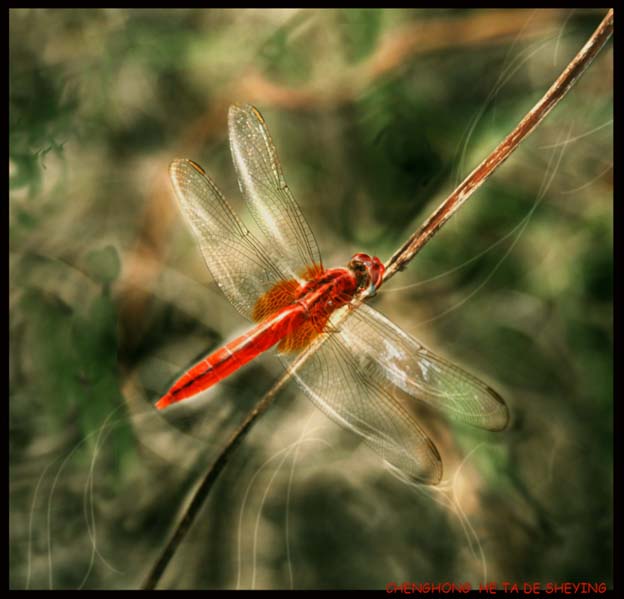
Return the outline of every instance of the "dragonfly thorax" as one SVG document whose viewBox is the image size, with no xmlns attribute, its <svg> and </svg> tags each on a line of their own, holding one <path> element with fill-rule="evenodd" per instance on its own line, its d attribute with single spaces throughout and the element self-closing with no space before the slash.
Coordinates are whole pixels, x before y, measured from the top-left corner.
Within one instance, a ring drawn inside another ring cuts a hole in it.
<svg viewBox="0 0 624 599">
<path fill-rule="evenodd" d="M 349 302 L 359 290 L 356 277 L 351 269 L 345 268 L 333 268 L 325 271 L 317 277 L 310 280 L 304 285 L 300 287 L 294 298 L 296 302 L 302 303 L 313 318 L 317 318 L 323 314 L 327 316 L 337 309 Z"/>
<path fill-rule="evenodd" d="M 357 281 L 358 292 L 366 291 L 368 296 L 373 296 L 383 281 L 383 277 L 385 270 L 383 263 L 376 257 L 372 257 L 363 253 L 357 253 L 351 259 L 348 264 L 348 268 L 354 273 Z"/>
</svg>

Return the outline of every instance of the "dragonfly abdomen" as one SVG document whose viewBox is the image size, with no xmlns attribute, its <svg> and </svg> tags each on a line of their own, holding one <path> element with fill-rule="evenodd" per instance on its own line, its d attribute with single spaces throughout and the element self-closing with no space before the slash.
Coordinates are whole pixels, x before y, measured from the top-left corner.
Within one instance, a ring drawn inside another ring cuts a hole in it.
<svg viewBox="0 0 624 599">
<path fill-rule="evenodd" d="M 348 302 L 352 298 L 356 288 L 355 279 L 348 269 L 332 269 L 323 273 L 300 288 L 298 294 L 295 286 L 287 282 L 274 293 L 267 294 L 267 305 L 274 303 L 275 296 L 283 302 L 289 294 L 292 299 L 290 304 L 278 310 L 272 315 L 266 317 L 250 331 L 228 343 L 205 358 L 186 372 L 156 404 L 157 409 L 162 409 L 172 404 L 202 392 L 232 374 L 260 354 L 279 343 L 278 349 L 283 352 L 300 351 L 324 330 L 328 319 L 333 311 Z M 264 311 L 259 309 L 258 315 Z"/>
<path fill-rule="evenodd" d="M 156 404 L 157 409 L 161 409 L 205 390 L 227 377 L 256 357 L 262 352 L 266 351 L 302 325 L 307 320 L 306 308 L 298 304 L 293 304 L 277 312 L 274 316 L 260 323 L 250 331 L 228 343 L 205 358 L 186 372 Z"/>
</svg>

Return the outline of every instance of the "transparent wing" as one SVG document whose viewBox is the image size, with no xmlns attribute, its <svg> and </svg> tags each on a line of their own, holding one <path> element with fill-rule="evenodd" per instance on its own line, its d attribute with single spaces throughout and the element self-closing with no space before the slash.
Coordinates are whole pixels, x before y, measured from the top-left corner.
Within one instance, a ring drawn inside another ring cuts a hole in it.
<svg viewBox="0 0 624 599">
<path fill-rule="evenodd" d="M 300 366 L 293 370 L 293 376 L 316 405 L 337 423 L 357 433 L 393 467 L 414 480 L 434 484 L 441 479 L 442 465 L 438 452 L 405 405 L 396 388 L 441 410 L 457 419 L 488 430 L 502 430 L 508 423 L 508 411 L 506 405 L 497 393 L 473 376 L 433 353 L 378 312 L 365 304 L 346 308 L 330 319 L 330 332 L 323 334 L 310 350 L 316 350 Z M 289 367 L 297 357 L 283 354 L 282 361 Z"/>
<path fill-rule="evenodd" d="M 263 118 L 253 106 L 231 106 L 228 115 L 230 147 L 241 190 L 247 202 L 252 215 L 268 241 L 268 245 L 274 252 L 276 263 L 289 278 L 299 278 L 302 272 L 314 264 L 322 265 L 320 253 L 314 236 L 285 181 L 277 153 Z"/>
<path fill-rule="evenodd" d="M 432 352 L 402 330 L 379 312 L 364 304 L 349 313 L 349 318 L 339 325 L 342 342 L 356 354 L 367 355 L 378 364 L 379 368 L 375 373 L 412 396 L 437 408 L 454 418 L 475 426 L 496 432 L 505 428 L 509 420 L 508 408 L 500 396 L 488 386 L 470 374 Z"/>
<path fill-rule="evenodd" d="M 351 346 L 350 336 L 345 334 L 345 328 L 350 328 L 353 321 L 350 313 L 343 313 L 342 319 L 332 317 L 332 327 L 339 327 L 339 332 L 322 334 L 313 345 L 314 352 L 297 368 L 293 370 L 293 376 L 316 406 L 341 426 L 357 433 L 392 467 L 404 476 L 422 483 L 435 484 L 440 481 L 442 474 L 442 464 L 438 451 L 410 413 L 383 379 L 382 370 L 369 354 L 361 352 Z M 282 359 L 288 368 L 295 358 L 291 355 L 282 355 Z"/>
<path fill-rule="evenodd" d="M 172 162 L 169 169 L 170 177 L 181 210 L 198 242 L 210 273 L 227 298 L 244 317 L 251 319 L 252 310 L 258 298 L 285 277 L 263 246 L 245 227 L 232 210 L 216 186 L 206 175 L 202 168 L 190 160 L 182 159 Z"/>
</svg>

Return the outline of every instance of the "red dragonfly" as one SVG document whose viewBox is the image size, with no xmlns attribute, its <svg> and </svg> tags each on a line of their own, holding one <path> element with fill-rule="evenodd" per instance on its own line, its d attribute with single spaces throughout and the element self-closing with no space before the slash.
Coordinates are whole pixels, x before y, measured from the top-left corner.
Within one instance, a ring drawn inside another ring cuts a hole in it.
<svg viewBox="0 0 624 599">
<path fill-rule="evenodd" d="M 484 383 L 435 354 L 365 303 L 383 283 L 384 267 L 379 258 L 360 253 L 354 255 L 345 267 L 325 269 L 313 234 L 286 184 L 275 148 L 262 115 L 253 106 L 231 106 L 228 121 L 231 151 L 241 191 L 262 234 L 262 241 L 244 226 L 204 170 L 190 159 L 175 160 L 170 167 L 170 176 L 181 210 L 196 237 L 211 275 L 227 298 L 244 317 L 256 323 L 251 330 L 212 353 L 181 376 L 156 405 L 158 410 L 197 394 L 226 378 L 258 355 L 275 346 L 287 369 L 300 352 L 314 343 L 317 347 L 292 375 L 313 402 L 335 422 L 359 434 L 397 473 L 419 482 L 435 484 L 442 478 L 442 463 L 437 450 L 401 398 L 401 393 L 425 402 L 464 422 L 492 431 L 502 430 L 508 422 L 508 410 L 501 397 Z"/>
</svg>

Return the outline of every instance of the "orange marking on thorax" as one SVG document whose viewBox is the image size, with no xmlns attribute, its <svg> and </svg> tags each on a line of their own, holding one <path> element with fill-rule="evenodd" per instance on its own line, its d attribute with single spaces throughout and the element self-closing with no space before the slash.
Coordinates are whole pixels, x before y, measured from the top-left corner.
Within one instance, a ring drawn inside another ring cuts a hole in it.
<svg viewBox="0 0 624 599">
<path fill-rule="evenodd" d="M 303 278 L 307 280 L 306 284 L 299 287 L 294 299 L 305 307 L 308 319 L 290 334 L 284 337 L 278 346 L 278 350 L 282 352 L 290 352 L 299 351 L 305 348 L 319 335 L 325 331 L 328 320 L 333 312 L 351 300 L 355 292 L 356 286 L 355 276 L 346 269 L 333 269 L 326 271 L 319 266 L 313 265 L 304 272 Z"/>
</svg>

